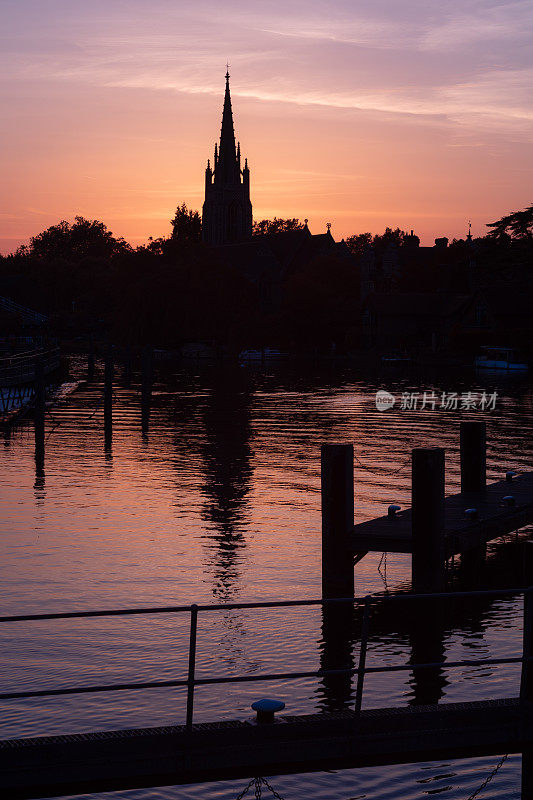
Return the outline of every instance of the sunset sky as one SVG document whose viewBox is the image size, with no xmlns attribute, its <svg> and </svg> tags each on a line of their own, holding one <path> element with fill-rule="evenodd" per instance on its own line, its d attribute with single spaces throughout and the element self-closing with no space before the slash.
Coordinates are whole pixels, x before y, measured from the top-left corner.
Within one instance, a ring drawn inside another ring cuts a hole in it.
<svg viewBox="0 0 533 800">
<path fill-rule="evenodd" d="M 220 130 L 226 60 L 229 64 L 236 133 L 251 168 L 251 191 L 255 219 L 275 216 L 308 217 L 311 231 L 320 233 L 330 221 L 335 239 L 363 231 L 381 232 L 387 224 L 415 230 L 427 245 L 437 236 L 464 236 L 471 218 L 474 235 L 486 233 L 485 223 L 532 203 L 533 75 L 533 1 L 499 2 L 491 0 L 368 0 L 225 2 L 165 0 L 0 0 L 0 153 L 0 252 L 5 254 L 50 225 L 78 214 L 103 220 L 115 234 L 135 244 L 169 233 L 169 223 L 178 202 L 201 209 L 205 166 Z"/>
</svg>

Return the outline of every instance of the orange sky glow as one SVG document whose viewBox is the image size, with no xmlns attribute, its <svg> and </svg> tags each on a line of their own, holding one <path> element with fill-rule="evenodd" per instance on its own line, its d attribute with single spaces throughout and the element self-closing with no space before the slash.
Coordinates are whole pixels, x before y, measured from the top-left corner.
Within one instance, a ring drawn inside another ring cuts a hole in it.
<svg viewBox="0 0 533 800">
<path fill-rule="evenodd" d="M 416 0 L 334 0 L 328 3 L 267 0 L 262 3 L 162 0 L 117 0 L 113 2 L 70 0 L 1 0 L 0 5 L 0 93 L 3 111 L 0 126 L 0 253 L 5 254 L 52 224 L 79 214 L 104 221 L 113 232 L 135 245 L 170 232 L 170 220 L 178 203 L 201 210 L 205 166 L 220 130 L 226 60 L 230 62 L 231 86 L 236 133 L 251 170 L 251 192 L 255 219 L 275 216 L 308 218 L 312 232 L 321 232 L 330 221 L 335 239 L 366 231 L 379 233 L 388 225 L 416 231 L 426 245 L 438 236 L 463 237 L 471 219 L 474 235 L 485 234 L 485 223 L 531 204 L 533 117 L 532 3 L 485 0 L 450 0 L 446 3 Z"/>
</svg>

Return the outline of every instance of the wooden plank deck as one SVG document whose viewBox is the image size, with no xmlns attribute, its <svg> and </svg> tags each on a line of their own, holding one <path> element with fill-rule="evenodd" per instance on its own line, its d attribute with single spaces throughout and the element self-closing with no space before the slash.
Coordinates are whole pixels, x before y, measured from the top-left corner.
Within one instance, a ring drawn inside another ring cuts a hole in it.
<svg viewBox="0 0 533 800">
<path fill-rule="evenodd" d="M 22 800 L 176 784 L 358 767 L 519 752 L 530 743 L 533 731 L 533 720 L 517 699 L 368 710 L 357 714 L 351 711 L 295 716 L 282 716 L 272 725 L 259 725 L 249 721 L 234 721 L 194 725 L 190 732 L 182 726 L 117 731 L 0 741 L 0 788 L 9 800 Z"/>
<path fill-rule="evenodd" d="M 505 480 L 488 485 L 485 492 L 461 493 L 447 497 L 445 501 L 445 547 L 448 556 L 462 552 L 482 543 L 499 537 L 533 522 L 533 471 L 516 476 L 511 483 Z M 352 536 L 352 544 L 355 554 L 366 551 L 412 553 L 412 512 L 410 508 L 401 511 L 393 518 L 386 516 L 355 525 Z M 465 517 L 465 510 L 472 507 L 478 508 L 478 520 L 472 521 Z M 509 507 L 502 501 L 506 495 L 514 495 L 516 505 Z"/>
</svg>

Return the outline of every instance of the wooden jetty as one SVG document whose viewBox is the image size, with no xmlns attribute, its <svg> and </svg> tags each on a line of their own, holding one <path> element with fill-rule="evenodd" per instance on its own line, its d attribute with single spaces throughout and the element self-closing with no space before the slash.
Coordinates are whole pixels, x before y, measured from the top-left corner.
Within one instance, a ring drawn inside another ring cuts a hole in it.
<svg viewBox="0 0 533 800">
<path fill-rule="evenodd" d="M 478 545 L 523 527 L 533 521 L 533 471 L 513 477 L 512 484 L 505 479 L 489 485 L 484 492 L 472 493 L 461 493 L 446 497 L 444 501 L 445 527 L 444 532 L 446 557 L 464 552 Z M 412 527 L 413 523 L 413 514 L 410 508 L 355 525 L 351 538 L 351 547 L 355 553 L 368 552 L 413 553 Z M 465 511 L 475 507 L 478 513 L 473 517 L 465 515 Z M 503 499 L 509 496 L 514 498 L 513 504 Z"/>
<path fill-rule="evenodd" d="M 486 485 L 486 435 L 484 422 L 461 422 L 461 492 L 445 498 L 445 454 L 443 448 L 415 448 L 412 452 L 412 508 L 402 510 L 392 505 L 385 516 L 354 525 L 354 493 L 353 444 L 322 445 L 322 588 L 324 597 L 354 596 L 354 565 L 369 552 L 412 553 L 412 582 L 415 591 L 441 591 L 445 584 L 445 562 L 458 553 L 465 563 L 478 563 L 484 556 L 487 542 L 533 523 L 533 471 L 518 475 L 512 471 L 507 472 L 503 480 Z"/>
</svg>

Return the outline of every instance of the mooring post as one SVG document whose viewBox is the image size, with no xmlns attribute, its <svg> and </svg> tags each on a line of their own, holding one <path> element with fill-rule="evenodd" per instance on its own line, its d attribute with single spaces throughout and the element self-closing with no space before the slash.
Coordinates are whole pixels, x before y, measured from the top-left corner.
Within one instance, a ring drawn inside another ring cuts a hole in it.
<svg viewBox="0 0 533 800">
<path fill-rule="evenodd" d="M 523 644 L 523 656 L 520 691 L 520 699 L 522 707 L 522 717 L 524 726 L 527 726 L 531 713 L 531 705 L 533 701 L 533 589 L 526 589 L 524 593 Z M 533 800 L 533 741 L 530 746 L 522 750 L 522 800 Z M 526 738 L 526 730 L 523 737 Z"/>
<path fill-rule="evenodd" d="M 461 493 L 476 493 L 485 492 L 486 488 L 486 424 L 482 421 L 462 421 L 460 429 Z M 473 575 L 477 573 L 486 556 L 486 541 L 460 554 L 462 567 Z M 475 498 L 472 503 L 475 507 Z"/>
<path fill-rule="evenodd" d="M 36 468 L 38 472 L 42 471 L 44 467 L 45 449 L 45 385 L 44 362 L 42 353 L 37 356 L 35 363 L 34 405 L 34 423 Z"/>
<path fill-rule="evenodd" d="M 132 372 L 132 349 L 131 345 L 127 345 L 125 351 L 123 367 L 123 373 L 122 377 L 123 383 L 126 388 L 130 388 L 131 384 Z"/>
<path fill-rule="evenodd" d="M 524 587 L 533 587 L 533 539 L 528 539 L 522 543 L 523 561 L 523 583 Z"/>
<path fill-rule="evenodd" d="M 94 343 L 92 333 L 89 337 L 88 345 L 87 364 L 87 377 L 88 381 L 92 381 L 94 379 L 95 363 Z"/>
<path fill-rule="evenodd" d="M 412 584 L 414 592 L 419 593 L 444 590 L 445 582 L 444 525 L 445 459 L 445 451 L 441 448 L 413 448 L 412 453 Z"/>
<path fill-rule="evenodd" d="M 482 421 L 462 421 L 460 428 L 460 453 L 461 475 L 461 492 L 481 492 L 486 490 L 486 424 Z"/>
<path fill-rule="evenodd" d="M 533 597 L 533 589 L 526 588 L 524 591 L 523 634 L 523 656 L 520 691 L 520 699 L 522 703 L 529 704 L 533 703 Z"/>
<path fill-rule="evenodd" d="M 104 423 L 105 445 L 106 449 L 110 448 L 112 437 L 112 415 L 113 393 L 113 380 L 114 374 L 113 351 L 112 346 L 110 343 L 106 350 L 105 358 L 104 379 Z"/>
<path fill-rule="evenodd" d="M 152 386 L 153 352 L 151 347 L 147 346 L 143 348 L 141 370 L 141 424 L 143 432 L 147 432 L 149 426 Z"/>
<path fill-rule="evenodd" d="M 352 444 L 324 444 L 321 448 L 321 493 L 322 517 L 322 598 L 354 598 L 354 569 L 351 539 L 354 523 L 354 464 Z"/>
</svg>

